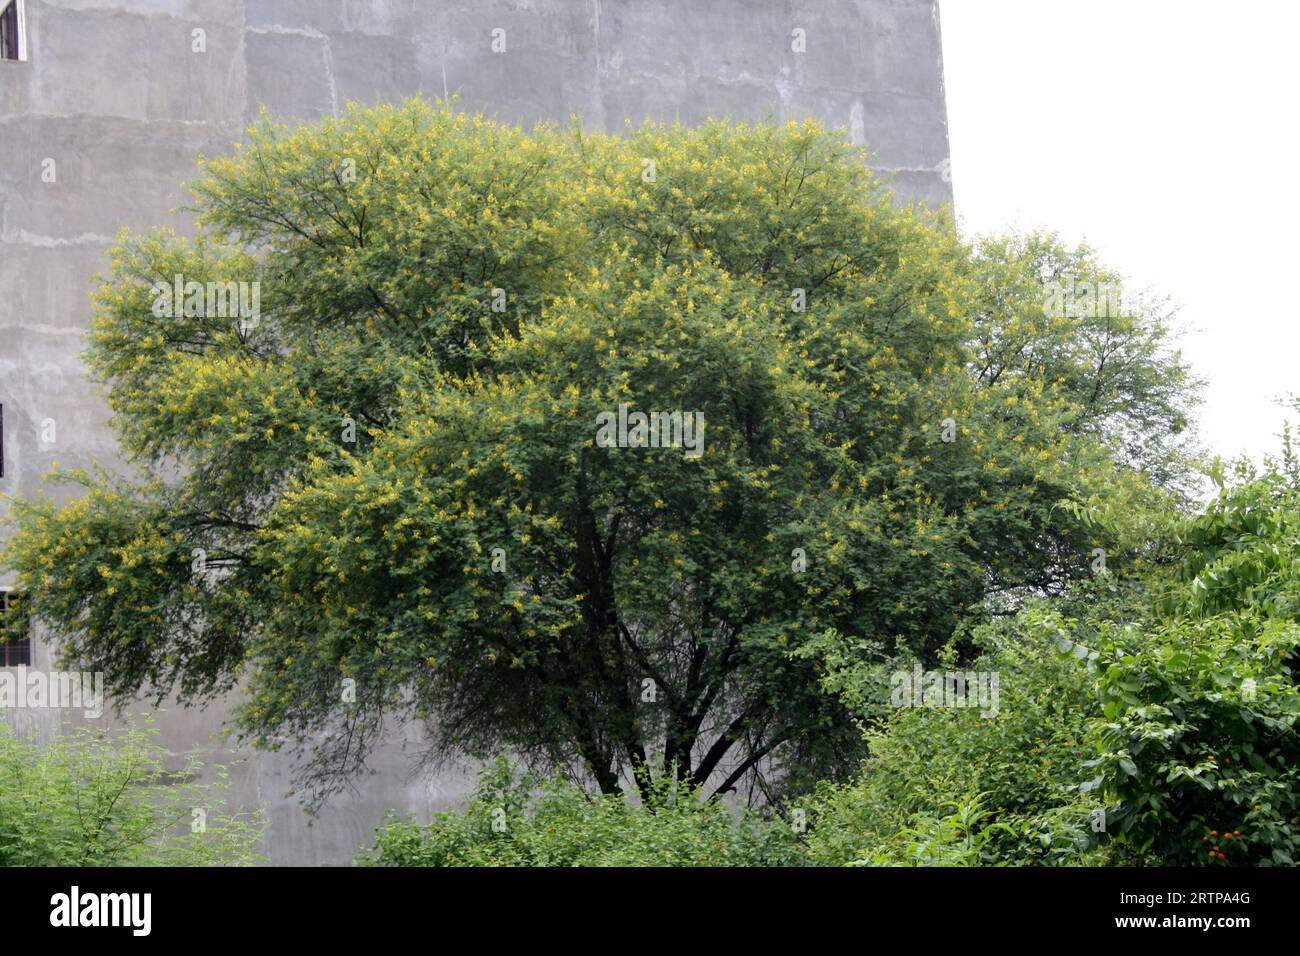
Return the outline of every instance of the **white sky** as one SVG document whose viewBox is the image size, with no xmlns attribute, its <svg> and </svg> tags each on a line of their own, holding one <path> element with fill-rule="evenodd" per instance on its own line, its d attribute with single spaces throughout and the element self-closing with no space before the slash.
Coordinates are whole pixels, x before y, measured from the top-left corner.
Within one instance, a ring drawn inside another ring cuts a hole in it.
<svg viewBox="0 0 1300 956">
<path fill-rule="evenodd" d="M 1050 228 L 1072 243 L 1085 239 L 1137 289 L 1149 286 L 1181 303 L 1182 351 L 1208 383 L 1200 416 L 1200 438 L 1209 449 L 1224 456 L 1276 452 L 1282 420 L 1290 414 L 1273 400 L 1300 391 L 1300 294 L 1297 231 L 1300 226 L 1300 139 L 1295 131 L 1300 112 L 1300 4 L 1292 0 L 1237 0 L 1228 4 L 1188 0 L 940 0 L 954 195 L 958 218 L 967 233 Z"/>
</svg>

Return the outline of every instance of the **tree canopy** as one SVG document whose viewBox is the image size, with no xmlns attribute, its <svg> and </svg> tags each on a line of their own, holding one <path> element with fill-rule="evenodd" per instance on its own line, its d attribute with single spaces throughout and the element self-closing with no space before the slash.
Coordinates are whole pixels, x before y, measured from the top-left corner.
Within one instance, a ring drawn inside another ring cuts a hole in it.
<svg viewBox="0 0 1300 956">
<path fill-rule="evenodd" d="M 1115 283 L 1090 254 L 1041 235 L 964 243 L 946 215 L 898 205 L 858 148 L 814 123 L 631 127 L 620 136 L 546 127 L 527 132 L 414 100 L 291 129 L 264 122 L 233 155 L 205 162 L 196 183 L 198 234 L 123 234 L 97 301 L 87 361 L 107 390 L 131 473 L 65 473 L 86 492 L 64 507 L 44 497 L 14 504 L 17 526 L 5 552 L 39 616 L 63 637 L 67 657 L 100 672 L 119 699 L 145 691 L 194 701 L 243 686 L 238 725 L 261 745 L 304 745 L 322 793 L 359 768 L 386 719 L 426 718 L 433 751 L 490 755 L 506 748 L 538 764 L 570 768 L 611 793 L 629 778 L 649 794 L 652 765 L 710 791 L 806 784 L 852 770 L 862 741 L 848 708 L 821 689 L 822 664 L 797 650 L 830 631 L 929 659 L 968 624 L 1022 594 L 1054 592 L 1088 569 L 1095 549 L 1122 550 L 1062 503 L 1101 495 L 1132 502 L 1176 493 L 1191 385 L 1159 309 L 1067 315 L 1044 305 L 1044 283 Z M 604 447 L 596 423 L 621 410 L 695 415 L 700 452 L 667 441 Z M 259 283 L 259 314 L 245 322 L 200 306 L 157 309 L 159 290 L 174 282 Z"/>
</svg>

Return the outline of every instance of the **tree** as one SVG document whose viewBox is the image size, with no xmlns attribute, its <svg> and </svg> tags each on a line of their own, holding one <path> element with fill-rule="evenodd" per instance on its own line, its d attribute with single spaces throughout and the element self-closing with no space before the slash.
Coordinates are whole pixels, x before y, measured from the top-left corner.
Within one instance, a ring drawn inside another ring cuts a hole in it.
<svg viewBox="0 0 1300 956">
<path fill-rule="evenodd" d="M 323 793 L 361 765 L 386 716 L 429 718 L 433 750 L 488 754 L 506 747 L 535 763 L 572 768 L 613 793 L 629 773 L 646 794 L 658 759 L 682 780 L 719 791 L 780 781 L 798 787 L 852 767 L 861 739 L 847 710 L 819 688 L 817 660 L 791 653 L 828 628 L 929 655 L 993 595 L 1052 589 L 1086 569 L 1098 540 L 1058 503 L 1100 493 L 1157 494 L 1141 463 L 1168 460 L 1190 391 L 1160 316 L 1136 316 L 1103 341 L 1105 323 L 1047 320 L 1042 278 L 1105 280 L 1090 258 L 1043 238 L 968 248 L 943 216 L 896 206 L 859 151 L 815 124 L 646 126 L 619 137 L 541 128 L 529 134 L 413 100 L 289 130 L 264 122 L 238 154 L 206 163 L 197 185 L 199 236 L 191 241 L 163 232 L 121 238 L 94 318 L 88 364 L 107 385 L 123 446 L 145 481 L 82 473 L 65 476 L 89 492 L 63 509 L 44 499 L 16 504 L 17 530 L 7 551 L 39 615 L 65 637 L 68 656 L 106 674 L 114 695 L 175 691 L 187 701 L 248 684 L 239 725 L 261 745 L 314 740 L 308 778 Z M 202 290 L 258 281 L 257 315 L 237 321 L 175 278 Z M 682 413 L 678 448 L 637 428 L 635 413 Z M 1125 455 L 1108 429 L 1121 427 L 1141 454 Z M 628 443 L 609 426 L 629 416 Z"/>
</svg>

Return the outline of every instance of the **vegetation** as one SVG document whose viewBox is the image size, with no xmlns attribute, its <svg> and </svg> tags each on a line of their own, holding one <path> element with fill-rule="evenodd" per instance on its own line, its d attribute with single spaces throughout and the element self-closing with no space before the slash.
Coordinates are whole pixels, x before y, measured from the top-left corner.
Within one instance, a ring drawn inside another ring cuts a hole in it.
<svg viewBox="0 0 1300 956">
<path fill-rule="evenodd" d="M 1147 516 L 1147 530 L 1163 528 L 1148 550 L 1159 558 L 1125 581 L 1107 573 L 1063 599 L 1033 602 L 1010 620 L 980 630 L 991 649 L 975 666 L 998 670 L 1008 692 L 994 721 L 970 711 L 903 710 L 867 734 L 872 753 L 858 781 L 843 787 L 823 786 L 807 850 L 818 862 L 941 863 L 1142 863 L 1154 865 L 1293 865 L 1300 830 L 1294 729 L 1300 708 L 1293 670 L 1297 651 L 1297 486 L 1294 473 L 1277 469 L 1259 477 L 1244 470 L 1200 516 Z M 827 682 L 841 694 L 870 685 L 869 675 L 851 666 Z M 1105 509 L 1089 512 L 1094 520 L 1133 522 L 1133 517 Z"/>
<path fill-rule="evenodd" d="M 981 628 L 976 638 L 987 648 L 967 669 L 999 674 L 1000 699 L 996 717 L 975 709 L 901 708 L 871 726 L 866 737 L 870 753 L 857 780 L 840 787 L 824 784 L 810 805 L 811 831 L 805 845 L 809 857 L 820 864 L 888 865 L 1074 864 L 1098 845 L 1090 816 L 1101 806 L 1093 795 L 1079 792 L 1081 765 L 1092 756 L 1085 737 L 1091 720 L 1100 713 L 1088 668 L 1037 637 L 1037 607 L 1017 617 Z M 870 684 L 870 675 L 840 673 L 832 682 L 841 687 Z"/>
<path fill-rule="evenodd" d="M 264 122 L 237 155 L 206 163 L 196 184 L 200 234 L 123 234 L 98 297 L 88 362 L 107 390 L 134 477 L 78 471 L 55 476 L 85 491 L 70 502 L 19 500 L 5 556 L 39 616 L 63 637 L 67 662 L 103 674 L 119 700 L 146 689 L 192 702 L 243 687 L 238 725 L 256 744 L 299 748 L 310 794 L 322 799 L 359 770 L 386 720 L 426 718 L 437 753 L 495 757 L 468 808 L 424 823 L 391 819 L 361 862 L 377 865 L 1293 865 L 1298 845 L 1295 661 L 1300 621 L 1300 481 L 1290 442 L 1262 474 L 1241 465 L 1206 508 L 1192 504 L 1198 475 L 1183 444 L 1196 389 L 1171 343 L 1164 307 L 1110 309 L 1117 280 L 1086 251 L 1037 235 L 963 242 L 945 216 L 897 206 L 851 145 L 814 124 L 646 126 L 617 137 L 543 127 L 529 134 L 414 100 L 290 130 Z M 0 747 L 0 862 L 247 861 L 254 830 L 236 819 L 191 836 L 171 830 L 199 794 L 164 786 L 160 762 L 136 736 L 119 751 L 90 736 L 40 752 L 6 735 Z M 200 284 L 259 283 L 256 315 L 214 314 L 202 297 L 159 298 L 177 276 Z M 673 435 L 635 427 L 612 440 L 607 421 L 658 412 L 677 417 Z M 1085 289 L 1084 307 L 1055 308 L 1045 289 Z M 978 707 L 946 690 L 978 686 Z"/>
<path fill-rule="evenodd" d="M 375 848 L 360 860 L 363 864 L 394 866 L 782 866 L 800 863 L 791 828 L 767 823 L 751 811 L 731 809 L 724 801 L 703 799 L 698 789 L 661 775 L 650 791 L 651 802 L 641 805 L 607 793 L 592 796 L 572 781 L 536 779 L 501 758 L 483 771 L 474 797 L 465 813 L 439 813 L 429 826 L 394 820 L 379 831 Z"/>
<path fill-rule="evenodd" d="M 6 722 L 0 722 L 0 866 L 164 866 L 247 865 L 255 862 L 263 825 L 258 817 L 227 812 L 226 771 L 212 766 L 210 784 L 194 781 L 203 769 L 196 758 L 188 758 L 180 770 L 167 771 L 164 753 L 149 730 L 132 729 L 117 737 L 84 729 L 45 744 L 19 738 Z"/>
<path fill-rule="evenodd" d="M 1193 396 L 1161 312 L 1063 314 L 1043 306 L 1044 281 L 1099 288 L 1115 280 L 1087 254 L 1040 235 L 966 245 L 945 217 L 895 205 L 858 150 L 815 124 L 639 128 L 619 137 L 545 128 L 526 133 L 416 101 L 291 129 L 263 124 L 237 155 L 208 162 L 195 186 L 201 230 L 193 241 L 163 232 L 123 236 L 99 296 L 87 361 L 104 383 L 137 481 L 92 472 L 63 475 L 86 492 L 66 506 L 45 497 L 15 504 L 16 531 L 6 552 L 38 614 L 66 639 L 67 659 L 102 673 L 119 699 L 143 690 L 200 700 L 247 682 L 239 726 L 262 746 L 324 740 L 302 780 L 323 796 L 360 767 L 386 718 L 428 717 L 436 749 L 486 757 L 508 749 L 534 766 L 578 775 L 614 796 L 629 782 L 653 806 L 657 763 L 679 784 L 778 803 L 853 773 L 864 752 L 857 713 L 823 686 L 826 665 L 810 648 L 828 632 L 854 636 L 874 663 L 977 654 L 972 628 L 1031 594 L 1057 594 L 1088 573 L 1093 549 L 1122 550 L 1065 504 L 1105 494 L 1135 510 L 1176 502 L 1187 472 L 1177 443 Z M 701 447 L 603 447 L 596 422 L 621 408 L 699 415 Z M 191 301 L 158 307 L 176 275 L 197 283 L 260 282 L 260 314 L 240 323 Z"/>
<path fill-rule="evenodd" d="M 1295 727 L 1300 708 L 1295 671 L 1300 643 L 1300 513 L 1297 509 L 1297 486 L 1289 477 L 1270 475 L 1225 490 L 1206 512 L 1189 523 L 1184 536 L 1189 556 L 1178 568 L 1176 581 L 1161 595 L 1155 619 L 1145 628 L 1110 621 L 1100 630 L 1098 692 L 1104 715 L 1095 728 L 1094 780 L 1119 823 L 1118 839 L 1157 862 L 1176 864 L 1294 865 L 1300 843 L 1300 772 Z"/>
</svg>

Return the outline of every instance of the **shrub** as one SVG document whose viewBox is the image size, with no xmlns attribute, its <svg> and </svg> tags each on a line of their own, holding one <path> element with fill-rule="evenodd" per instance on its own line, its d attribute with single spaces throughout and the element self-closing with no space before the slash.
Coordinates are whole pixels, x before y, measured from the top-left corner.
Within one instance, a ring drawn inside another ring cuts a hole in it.
<svg viewBox="0 0 1300 956">
<path fill-rule="evenodd" d="M 634 803 L 619 795 L 590 795 L 574 783 L 522 774 L 503 757 L 483 771 L 474 795 L 466 811 L 438 813 L 428 825 L 393 819 L 377 831 L 375 846 L 358 861 L 364 865 L 407 866 L 737 866 L 790 865 L 798 862 L 792 830 L 784 824 L 767 822 L 752 811 L 734 808 L 717 799 L 703 800 L 700 791 L 659 775 L 653 785 L 651 802 Z"/>
<path fill-rule="evenodd" d="M 1300 643 L 1300 521 L 1293 487 L 1275 476 L 1227 490 L 1185 533 L 1189 552 L 1176 585 L 1162 598 L 1160 619 L 1146 628 L 1117 624 L 1103 628 L 1097 649 L 1104 664 L 1099 680 L 1105 715 L 1096 724 L 1095 786 L 1112 806 L 1119 841 L 1159 862 L 1180 865 L 1292 865 L 1300 848 L 1299 742 L 1294 732 L 1300 701 L 1293 675 Z"/>
<path fill-rule="evenodd" d="M 1078 790 L 1083 764 L 1091 754 L 1085 735 L 1091 717 L 1099 712 L 1087 668 L 1061 656 L 1041 635 L 1038 607 L 1010 620 L 978 629 L 975 636 L 988 650 L 965 669 L 999 673 L 1000 698 L 997 716 L 986 716 L 976 709 L 901 708 L 878 720 L 865 735 L 870 753 L 857 780 L 842 786 L 823 784 L 809 805 L 811 829 L 804 850 L 809 858 L 821 864 L 924 865 L 1059 864 L 1101 861 L 1090 819 L 1096 801 Z M 852 678 L 841 672 L 830 681 L 868 687 L 874 678 L 863 672 Z"/>
<path fill-rule="evenodd" d="M 178 774 L 165 771 L 164 754 L 149 730 L 131 729 L 118 739 L 85 729 L 43 745 L 19 738 L 7 724 L 0 721 L 0 866 L 141 866 L 248 865 L 256 860 L 255 848 L 263 832 L 260 817 L 225 813 L 226 772 L 214 766 L 215 783 L 190 782 L 202 767 L 193 757 Z M 199 828 L 196 809 L 207 815 Z"/>
</svg>

